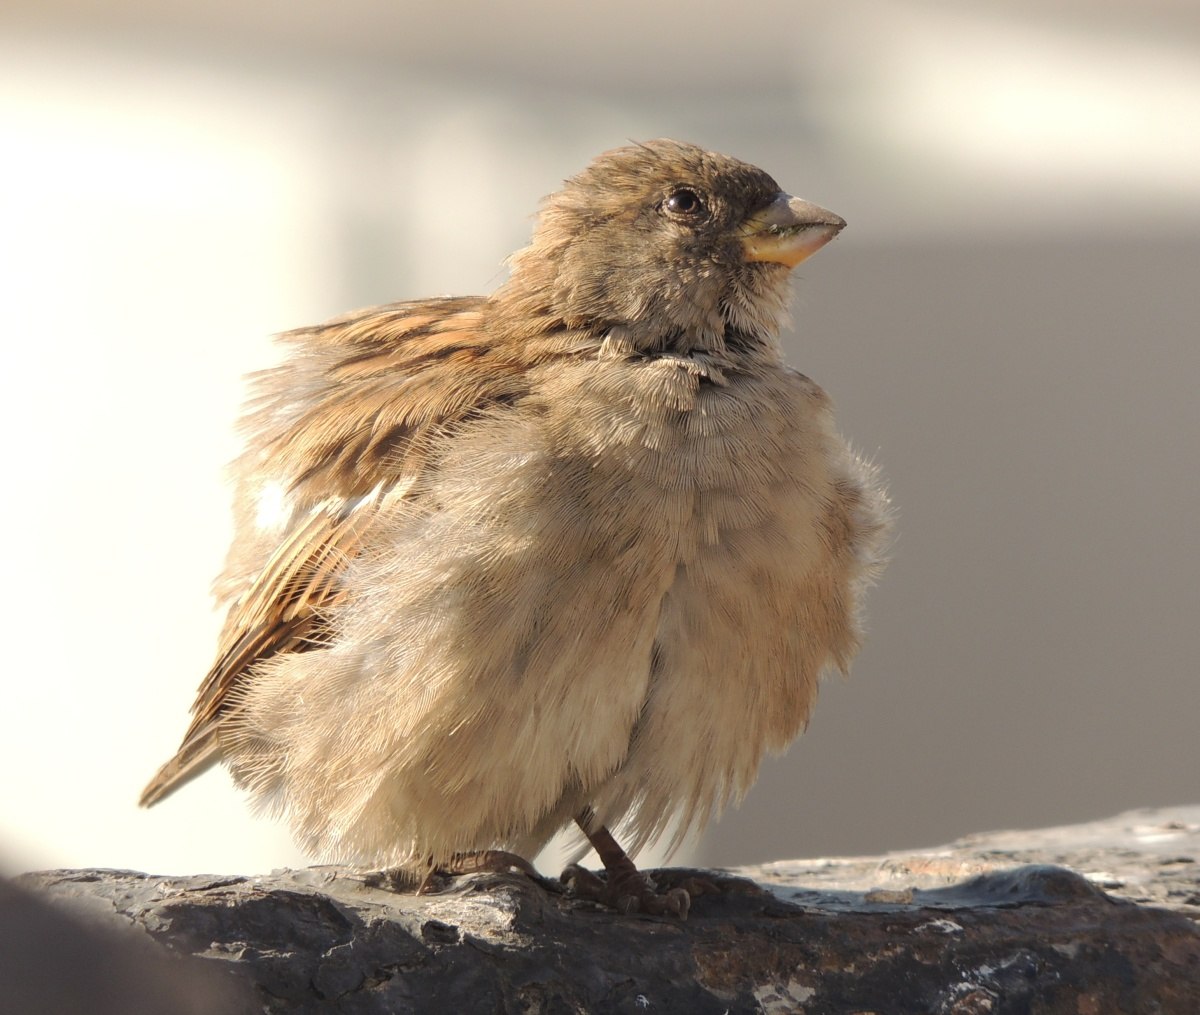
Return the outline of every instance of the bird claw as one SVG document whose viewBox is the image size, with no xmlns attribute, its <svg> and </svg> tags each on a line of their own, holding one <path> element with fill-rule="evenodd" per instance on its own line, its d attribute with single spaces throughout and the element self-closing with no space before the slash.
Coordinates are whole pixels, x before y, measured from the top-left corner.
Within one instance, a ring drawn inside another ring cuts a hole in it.
<svg viewBox="0 0 1200 1015">
<path fill-rule="evenodd" d="M 622 915 L 642 914 L 673 917 L 682 921 L 687 919 L 690 909 L 692 896 L 688 888 L 678 887 L 659 893 L 655 884 L 645 874 L 636 871 L 631 874 L 622 873 L 608 881 L 578 864 L 572 864 L 563 871 L 560 880 L 572 896 L 597 902 L 615 910 Z"/>
</svg>

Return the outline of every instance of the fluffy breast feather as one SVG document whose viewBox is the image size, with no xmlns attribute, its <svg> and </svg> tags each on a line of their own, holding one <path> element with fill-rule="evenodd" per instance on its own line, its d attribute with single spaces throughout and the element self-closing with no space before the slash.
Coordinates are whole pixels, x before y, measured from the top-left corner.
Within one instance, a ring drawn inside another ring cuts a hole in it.
<svg viewBox="0 0 1200 1015">
<path fill-rule="evenodd" d="M 440 462 L 402 499 L 381 505 L 379 521 L 343 577 L 346 604 L 329 615 L 338 639 L 319 659 L 293 654 L 260 667 L 237 724 L 242 764 L 255 768 L 262 796 L 278 795 L 310 848 L 327 855 L 396 862 L 504 843 L 531 850 L 590 801 L 606 823 L 631 812 L 638 844 L 659 834 L 672 811 L 696 825 L 752 780 L 764 747 L 782 747 L 806 720 L 819 671 L 844 661 L 854 645 L 853 590 L 864 563 L 835 559 L 821 527 L 839 524 L 865 486 L 829 425 L 827 401 L 815 385 L 779 367 L 736 376 L 722 385 L 677 362 L 590 359 L 534 369 L 522 412 L 498 410 L 458 429 L 438 452 Z M 814 612 L 813 593 L 824 595 L 829 605 Z M 648 750 L 666 736 L 675 750 Z"/>
</svg>

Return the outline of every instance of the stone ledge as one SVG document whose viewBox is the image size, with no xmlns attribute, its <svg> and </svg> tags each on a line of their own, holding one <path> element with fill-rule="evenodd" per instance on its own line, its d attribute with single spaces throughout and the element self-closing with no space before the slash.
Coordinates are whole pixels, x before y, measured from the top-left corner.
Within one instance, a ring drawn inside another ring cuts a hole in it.
<svg viewBox="0 0 1200 1015">
<path fill-rule="evenodd" d="M 972 836 L 941 848 L 879 857 L 780 862 L 711 876 L 720 891 L 696 899 L 688 922 L 624 917 L 543 890 L 520 876 L 491 875 L 459 879 L 443 894 L 415 897 L 369 887 L 357 873 L 336 866 L 282 871 L 259 877 L 161 877 L 121 871 L 53 871 L 24 875 L 18 884 L 91 926 L 117 926 L 160 966 L 167 953 L 180 973 L 207 979 L 224 999 L 220 1008 L 163 1007 L 154 1011 L 348 1012 L 710 1013 L 1002 1013 L 1199 1013 L 1200 1001 L 1200 807 L 1133 812 L 1089 825 Z"/>
</svg>

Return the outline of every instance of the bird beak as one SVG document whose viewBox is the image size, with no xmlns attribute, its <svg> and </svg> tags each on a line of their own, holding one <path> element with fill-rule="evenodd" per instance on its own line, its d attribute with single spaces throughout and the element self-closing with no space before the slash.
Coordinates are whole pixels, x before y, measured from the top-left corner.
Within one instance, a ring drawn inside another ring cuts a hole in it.
<svg viewBox="0 0 1200 1015">
<path fill-rule="evenodd" d="M 771 262 L 782 264 L 791 269 L 810 256 L 835 237 L 846 224 L 841 217 L 809 202 L 781 193 L 770 203 L 744 220 L 741 231 L 741 241 L 747 261 Z"/>
</svg>

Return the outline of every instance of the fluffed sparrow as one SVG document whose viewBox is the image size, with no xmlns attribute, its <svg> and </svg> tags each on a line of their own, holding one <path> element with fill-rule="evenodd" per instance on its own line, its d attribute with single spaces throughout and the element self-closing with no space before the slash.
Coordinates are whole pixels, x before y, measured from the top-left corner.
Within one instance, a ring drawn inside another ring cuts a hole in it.
<svg viewBox="0 0 1200 1015">
<path fill-rule="evenodd" d="M 458 870 L 531 856 L 563 825 L 577 820 L 609 871 L 602 897 L 625 910 L 687 913 L 686 892 L 655 893 L 606 829 L 621 823 L 633 853 L 674 825 L 675 843 L 751 787 L 765 751 L 783 749 L 807 723 L 822 670 L 846 667 L 858 647 L 860 594 L 878 569 L 887 525 L 886 499 L 873 473 L 836 433 L 824 391 L 782 361 L 778 337 L 793 268 L 843 229 L 840 217 L 788 195 L 761 169 L 687 144 L 660 139 L 605 153 L 545 202 L 530 245 L 511 258 L 511 278 L 490 296 L 420 300 L 373 308 L 286 334 L 287 361 L 258 375 L 244 425 L 249 447 L 235 465 L 237 534 L 216 593 L 229 615 L 179 753 L 154 776 L 140 800 L 148 807 L 221 759 L 257 803 L 286 816 L 303 848 L 336 861 Z"/>
</svg>

